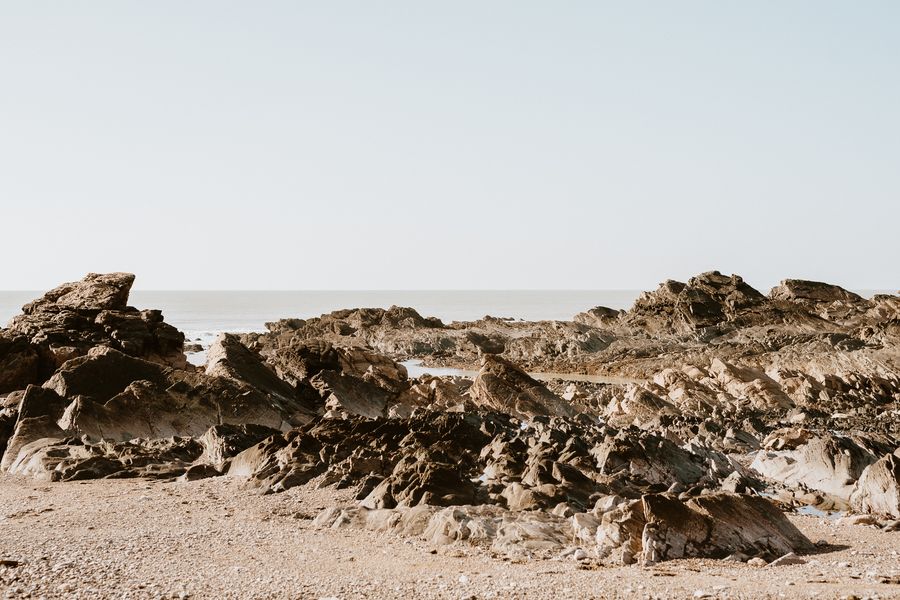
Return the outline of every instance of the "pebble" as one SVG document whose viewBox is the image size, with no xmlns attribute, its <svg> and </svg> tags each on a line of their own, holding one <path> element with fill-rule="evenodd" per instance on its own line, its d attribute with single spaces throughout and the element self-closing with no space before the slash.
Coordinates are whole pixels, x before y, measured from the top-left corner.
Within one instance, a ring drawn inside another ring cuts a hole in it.
<svg viewBox="0 0 900 600">
<path fill-rule="evenodd" d="M 807 561 L 792 552 L 787 554 L 786 554 L 771 562 L 768 566 L 773 567 L 785 566 L 792 565 L 797 565 L 806 564 Z"/>
<path fill-rule="evenodd" d="M 748 560 L 747 563 L 748 566 L 757 567 L 763 567 L 767 565 L 767 562 L 763 559 L 759 557 L 755 557 Z"/>
</svg>

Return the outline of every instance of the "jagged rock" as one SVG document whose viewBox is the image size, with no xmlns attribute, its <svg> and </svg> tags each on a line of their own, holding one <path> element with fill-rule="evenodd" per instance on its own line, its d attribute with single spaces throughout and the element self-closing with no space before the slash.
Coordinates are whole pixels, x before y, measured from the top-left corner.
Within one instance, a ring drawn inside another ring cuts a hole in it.
<svg viewBox="0 0 900 600">
<path fill-rule="evenodd" d="M 551 392 L 542 384 L 508 361 L 493 355 L 485 355 L 482 361 L 482 366 L 469 391 L 469 395 L 478 406 L 526 418 L 539 415 L 558 416 L 573 416 L 577 413 L 568 403 Z"/>
<path fill-rule="evenodd" d="M 26 336 L 14 334 L 5 330 L 0 330 L 0 395 L 11 391 L 24 389 L 27 385 L 40 383 L 41 379 L 40 356 L 36 347 L 31 344 Z"/>
<path fill-rule="evenodd" d="M 625 312 L 621 310 L 616 310 L 602 306 L 598 306 L 581 313 L 576 314 L 573 318 L 574 322 L 594 327 L 600 328 L 614 324 Z"/>
<path fill-rule="evenodd" d="M 604 515 L 596 533 L 598 556 L 620 564 L 642 563 L 647 564 L 679 558 L 699 557 L 722 558 L 736 552 L 754 556 L 773 558 L 792 552 L 809 552 L 815 547 L 770 501 L 758 496 L 719 493 L 700 496 L 683 501 L 666 494 L 652 494 L 643 496 L 640 500 L 621 505 Z"/>
<path fill-rule="evenodd" d="M 172 371 L 158 364 L 135 358 L 106 346 L 98 346 L 88 351 L 87 355 L 71 359 L 63 364 L 51 378 L 44 384 L 45 388 L 54 391 L 61 396 L 73 399 L 79 396 L 101 403 L 105 403 L 136 381 L 143 381 L 163 387 Z"/>
<path fill-rule="evenodd" d="M 473 482 L 460 475 L 458 466 L 441 462 L 442 457 L 425 452 L 406 456 L 398 461 L 390 475 L 386 478 L 361 502 L 361 506 L 368 508 L 394 508 L 398 506 L 416 506 L 423 504 L 438 506 L 473 503 L 476 499 L 476 487 Z"/>
<path fill-rule="evenodd" d="M 246 334 L 243 338 L 246 345 L 261 352 L 278 369 L 283 369 L 286 377 L 292 360 L 290 347 L 329 342 L 338 347 L 366 347 L 393 358 L 433 357 L 441 359 L 452 356 L 466 364 L 475 364 L 483 355 L 503 353 L 508 359 L 525 364 L 541 364 L 549 360 L 568 360 L 607 348 L 616 337 L 608 331 L 602 331 L 581 323 L 554 321 L 527 323 L 487 316 L 478 321 L 445 325 L 437 319 L 424 318 L 411 308 L 393 307 L 389 309 L 356 309 L 335 311 L 314 319 L 300 320 L 283 320 L 269 325 L 269 332 L 264 334 Z M 287 358 L 278 357 L 283 352 L 287 352 Z"/>
<path fill-rule="evenodd" d="M 0 471 L 7 472 L 17 460 L 20 452 L 29 444 L 38 440 L 46 439 L 57 440 L 66 437 L 65 432 L 57 423 L 62 417 L 68 402 L 52 390 L 31 385 L 27 388 L 19 403 L 14 430 L 8 441 L 0 463 Z"/>
<path fill-rule="evenodd" d="M 393 398 L 394 394 L 360 378 L 331 371 L 323 371 L 314 377 L 311 382 L 324 399 L 324 403 L 326 410 L 346 415 L 359 415 L 369 418 L 376 418 L 385 417 L 389 400 Z"/>
<path fill-rule="evenodd" d="M 866 467 L 859 479 L 850 497 L 850 505 L 855 511 L 874 514 L 887 515 L 900 519 L 900 455 L 894 454 L 888 454 L 873 464 Z"/>
<path fill-rule="evenodd" d="M 303 483 L 328 471 L 333 482 L 344 481 L 343 485 L 361 484 L 373 471 L 359 465 L 376 466 L 379 482 L 387 481 L 371 499 L 373 505 L 391 506 L 401 503 L 417 503 L 427 496 L 437 501 L 453 492 L 447 488 L 448 481 L 458 485 L 462 496 L 469 497 L 470 484 L 466 482 L 477 469 L 478 453 L 490 438 L 482 429 L 515 427 L 501 416 L 471 414 L 423 412 L 407 419 L 383 419 L 373 420 L 357 417 L 342 419 L 321 419 L 308 425 L 268 439 L 240 453 L 232 461 L 227 474 L 245 478 L 267 491 L 281 491 Z M 370 494 L 375 489 L 373 484 L 362 497 Z"/>
<path fill-rule="evenodd" d="M 80 282 L 66 283 L 59 286 L 48 292 L 41 298 L 27 304 L 23 309 L 26 314 L 43 311 L 54 312 L 58 310 L 89 311 L 114 310 L 121 310 L 126 308 L 130 290 L 135 279 L 135 275 L 128 273 L 117 273 L 101 274 L 89 273 Z"/>
<path fill-rule="evenodd" d="M 283 430 L 310 421 L 309 411 L 295 400 L 292 404 L 262 392 L 237 379 L 237 372 L 231 378 L 177 370 L 129 356 L 111 348 L 100 346 L 89 351 L 87 355 L 68 361 L 48 380 L 43 388 L 29 387 L 20 403 L 16 428 L 4 453 L 1 468 L 13 473 L 12 463 L 20 462 L 18 454 L 25 445 L 43 438 L 83 437 L 95 441 L 124 442 L 135 438 L 158 439 L 176 436 L 200 437 L 212 426 L 221 424 L 254 425 Z"/>
<path fill-rule="evenodd" d="M 619 432 L 593 448 L 591 452 L 601 473 L 611 475 L 621 473 L 650 484 L 663 484 L 667 486 L 674 482 L 690 485 L 697 483 L 706 473 L 705 460 L 679 447 L 669 440 L 650 433 L 627 429 Z"/>
<path fill-rule="evenodd" d="M 323 511 L 313 522 L 317 527 L 338 529 L 349 527 L 407 536 L 419 537 L 432 547 L 461 543 L 490 548 L 492 552 L 500 555 L 515 556 L 541 554 L 548 558 L 566 546 L 571 537 L 571 530 L 567 519 L 547 513 L 511 512 L 497 506 L 468 506 L 463 505 L 439 509 L 429 506 L 408 508 L 371 510 L 363 507 L 334 507 Z"/>
</svg>

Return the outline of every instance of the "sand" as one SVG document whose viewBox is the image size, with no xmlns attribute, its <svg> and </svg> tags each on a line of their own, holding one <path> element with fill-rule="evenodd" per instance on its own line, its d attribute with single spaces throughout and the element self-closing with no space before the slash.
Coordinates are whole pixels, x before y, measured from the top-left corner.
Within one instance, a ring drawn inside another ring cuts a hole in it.
<svg viewBox="0 0 900 600">
<path fill-rule="evenodd" d="M 678 560 L 651 567 L 602 567 L 566 559 L 514 562 L 491 557 L 487 550 L 461 545 L 430 549 L 421 541 L 372 532 L 316 529 L 311 520 L 323 507 L 349 500 L 345 492 L 296 488 L 279 495 L 261 496 L 232 479 L 220 478 L 191 482 L 120 480 L 43 484 L 26 479 L 0 479 L 0 562 L 0 592 L 11 598 L 640 598 L 764 598 L 822 598 L 859 597 L 900 598 L 900 535 L 861 525 L 842 525 L 821 517 L 794 515 L 790 517 L 810 539 L 828 544 L 821 553 L 807 558 L 807 564 L 778 567 L 756 567 L 713 560 Z"/>
</svg>

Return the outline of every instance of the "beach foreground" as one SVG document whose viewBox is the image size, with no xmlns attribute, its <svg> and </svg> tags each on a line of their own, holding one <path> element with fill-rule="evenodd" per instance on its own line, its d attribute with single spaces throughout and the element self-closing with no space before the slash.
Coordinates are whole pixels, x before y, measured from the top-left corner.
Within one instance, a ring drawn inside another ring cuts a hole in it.
<svg viewBox="0 0 900 600">
<path fill-rule="evenodd" d="M 676 560 L 648 567 L 633 566 L 605 567 L 569 558 L 538 561 L 499 559 L 473 547 L 431 546 L 419 540 L 360 530 L 332 530 L 313 527 L 311 517 L 335 500 L 335 492 L 307 486 L 275 495 L 254 495 L 229 478 L 214 478 L 195 482 L 101 481 L 42 484 L 20 479 L 7 479 L 0 488 L 0 534 L 4 543 L 0 559 L 19 562 L 18 566 L 0 567 L 0 585 L 8 597 L 87 598 L 216 598 L 582 598 L 709 597 L 714 598 L 799 597 L 811 598 L 868 597 L 892 598 L 900 594 L 900 534 L 815 517 L 793 515 L 789 518 L 809 539 L 825 543 L 801 565 L 756 567 L 726 561 L 702 559 Z"/>
</svg>

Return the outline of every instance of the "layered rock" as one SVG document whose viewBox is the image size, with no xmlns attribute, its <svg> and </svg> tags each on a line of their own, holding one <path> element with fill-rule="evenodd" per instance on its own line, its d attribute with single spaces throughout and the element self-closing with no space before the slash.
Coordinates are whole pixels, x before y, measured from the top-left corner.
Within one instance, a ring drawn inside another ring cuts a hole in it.
<svg viewBox="0 0 900 600">
<path fill-rule="evenodd" d="M 497 506 L 455 506 L 441 509 L 433 506 L 404 507 L 393 509 L 371 509 L 364 507 L 335 507 L 324 510 L 313 523 L 322 528 L 357 528 L 420 538 L 433 547 L 451 544 L 466 544 L 489 548 L 492 553 L 508 556 L 551 557 L 577 542 L 584 557 L 615 564 L 640 563 L 646 565 L 665 560 L 696 557 L 719 558 L 738 553 L 770 560 L 792 552 L 811 552 L 815 546 L 769 501 L 754 495 L 713 494 L 682 501 L 670 495 L 653 494 L 619 505 L 604 513 L 576 513 L 568 517 L 547 512 L 513 511 Z"/>
<path fill-rule="evenodd" d="M 87 355 L 67 361 L 42 387 L 29 386 L 19 403 L 16 425 L 3 454 L 2 468 L 12 474 L 21 473 L 17 465 L 23 465 L 23 448 L 38 440 L 51 439 L 65 446 L 72 446 L 64 440 L 72 437 L 95 442 L 126 442 L 137 438 L 150 440 L 177 437 L 200 437 L 213 425 L 254 425 L 283 430 L 310 421 L 311 411 L 298 400 L 273 396 L 270 390 L 262 391 L 239 379 L 177 370 L 129 356 L 111 348 L 100 346 L 90 350 Z M 50 444 L 44 443 L 42 452 L 57 452 Z M 33 473 L 40 461 L 28 467 L 28 473 Z"/>
</svg>

